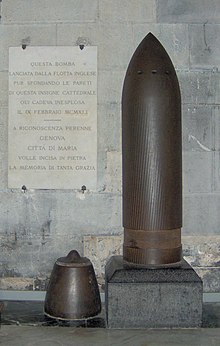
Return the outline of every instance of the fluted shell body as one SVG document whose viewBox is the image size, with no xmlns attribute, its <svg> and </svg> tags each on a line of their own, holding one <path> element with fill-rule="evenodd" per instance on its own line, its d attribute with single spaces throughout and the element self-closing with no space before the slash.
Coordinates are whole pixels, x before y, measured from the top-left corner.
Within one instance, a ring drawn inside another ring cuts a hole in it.
<svg viewBox="0 0 220 346">
<path fill-rule="evenodd" d="M 182 257 L 181 238 L 182 214 L 182 151 L 181 128 L 181 98 L 179 85 L 175 70 L 170 58 L 162 45 L 150 32 L 138 46 L 129 64 L 124 82 L 122 98 L 122 146 L 123 168 L 123 215 L 124 237 L 124 260 L 131 263 L 153 266 L 167 265 L 180 262 Z"/>
</svg>

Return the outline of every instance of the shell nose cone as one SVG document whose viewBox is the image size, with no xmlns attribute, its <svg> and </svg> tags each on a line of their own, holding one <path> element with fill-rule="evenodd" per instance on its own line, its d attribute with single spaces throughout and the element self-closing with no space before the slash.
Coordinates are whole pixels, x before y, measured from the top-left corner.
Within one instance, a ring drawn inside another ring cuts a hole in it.
<svg viewBox="0 0 220 346">
<path fill-rule="evenodd" d="M 133 76 L 136 74 L 146 74 L 157 73 L 169 75 L 168 74 L 176 75 L 174 67 L 170 58 L 168 54 L 158 39 L 150 32 L 142 41 L 137 48 L 133 55 L 128 68 L 126 76 L 127 77 L 131 75 Z"/>
<path fill-rule="evenodd" d="M 143 45 L 147 45 L 152 47 L 153 45 L 156 46 L 160 46 L 164 49 L 162 45 L 158 39 L 150 32 L 143 38 L 143 39 L 138 46 L 136 50 L 136 51 L 140 49 L 139 48 Z"/>
</svg>

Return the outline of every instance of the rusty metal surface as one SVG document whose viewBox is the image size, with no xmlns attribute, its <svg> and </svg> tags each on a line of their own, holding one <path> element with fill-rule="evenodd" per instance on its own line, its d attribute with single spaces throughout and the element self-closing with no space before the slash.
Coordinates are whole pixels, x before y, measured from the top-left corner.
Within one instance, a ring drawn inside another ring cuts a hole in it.
<svg viewBox="0 0 220 346">
<path fill-rule="evenodd" d="M 136 50 L 131 60 L 125 77 L 122 98 L 122 140 L 123 162 L 123 224 L 125 229 L 124 258 L 128 262 L 153 265 L 167 264 L 181 261 L 182 255 L 180 229 L 182 225 L 182 150 L 181 127 L 181 99 L 178 81 L 172 62 L 160 42 L 150 33 L 145 37 Z M 147 231 L 145 236 L 143 238 L 143 231 Z M 176 231 L 179 236 L 174 236 Z M 128 232 L 130 235 L 128 243 Z M 170 230 L 166 235 L 166 230 Z M 135 230 L 133 232 L 126 230 Z"/>
<path fill-rule="evenodd" d="M 85 319 L 97 315 L 101 310 L 101 303 L 99 290 L 93 266 L 89 259 L 84 257 L 80 257 L 77 251 L 73 250 L 65 257 L 59 258 L 54 265 L 47 291 L 45 299 L 44 311 L 47 316 L 57 319 L 68 320 L 74 320 Z"/>
</svg>

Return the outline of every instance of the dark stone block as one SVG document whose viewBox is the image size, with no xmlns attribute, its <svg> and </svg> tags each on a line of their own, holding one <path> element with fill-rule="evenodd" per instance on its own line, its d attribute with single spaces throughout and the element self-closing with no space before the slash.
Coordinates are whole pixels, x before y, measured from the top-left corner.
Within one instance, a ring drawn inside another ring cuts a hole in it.
<svg viewBox="0 0 220 346">
<path fill-rule="evenodd" d="M 203 290 L 202 281 L 189 264 L 184 259 L 180 267 L 154 269 L 131 267 L 125 265 L 121 256 L 113 256 L 106 265 L 106 295 L 105 299 L 106 303 L 107 324 L 109 328 L 168 328 L 175 327 L 179 328 L 194 327 L 200 327 L 202 322 L 202 310 Z"/>
</svg>

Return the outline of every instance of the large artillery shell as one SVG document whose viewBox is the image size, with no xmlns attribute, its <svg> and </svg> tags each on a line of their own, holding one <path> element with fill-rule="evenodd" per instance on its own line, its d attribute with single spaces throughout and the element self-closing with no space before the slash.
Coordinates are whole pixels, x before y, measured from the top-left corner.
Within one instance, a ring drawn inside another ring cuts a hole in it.
<svg viewBox="0 0 220 346">
<path fill-rule="evenodd" d="M 167 53 L 161 44 L 150 32 L 140 44 L 136 50 L 129 64 L 124 82 L 122 101 L 122 142 L 123 164 L 123 215 L 124 237 L 124 261 L 149 266 L 161 266 L 180 262 L 182 257 L 181 237 L 182 215 L 182 151 L 181 128 L 181 99 L 178 81 L 174 67 Z"/>
</svg>

